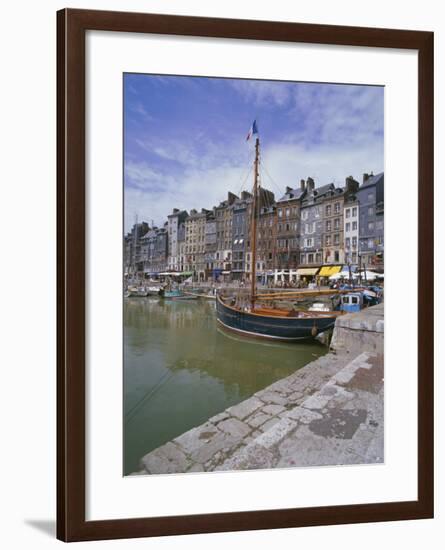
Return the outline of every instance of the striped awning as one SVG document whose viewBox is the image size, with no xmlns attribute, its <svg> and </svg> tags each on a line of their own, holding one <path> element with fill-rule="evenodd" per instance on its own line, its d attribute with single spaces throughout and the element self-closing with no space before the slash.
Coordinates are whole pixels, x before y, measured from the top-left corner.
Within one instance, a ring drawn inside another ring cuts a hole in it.
<svg viewBox="0 0 445 550">
<path fill-rule="evenodd" d="M 342 267 L 341 265 L 337 266 L 324 266 L 320 269 L 319 276 L 324 277 L 328 277 L 337 273 L 341 271 Z"/>
</svg>

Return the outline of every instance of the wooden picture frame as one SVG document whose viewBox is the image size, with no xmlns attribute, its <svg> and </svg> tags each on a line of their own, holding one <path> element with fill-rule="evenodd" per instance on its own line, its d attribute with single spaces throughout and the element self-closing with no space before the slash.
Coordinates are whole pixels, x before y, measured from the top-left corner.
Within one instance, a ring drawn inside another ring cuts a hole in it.
<svg viewBox="0 0 445 550">
<path fill-rule="evenodd" d="M 73 541 L 262 529 L 429 518 L 433 517 L 433 197 L 433 33 L 429 32 L 258 21 L 218 19 L 150 14 L 64 9 L 57 13 L 57 163 L 58 197 L 57 202 L 58 306 L 57 461 L 57 537 L 64 541 Z M 85 519 L 86 478 L 85 463 L 86 398 L 85 393 L 85 235 L 85 38 L 87 30 L 91 30 L 292 42 L 383 48 L 413 49 L 418 51 L 418 324 L 418 499 L 414 501 L 271 510 L 166 517 L 89 521 Z"/>
</svg>

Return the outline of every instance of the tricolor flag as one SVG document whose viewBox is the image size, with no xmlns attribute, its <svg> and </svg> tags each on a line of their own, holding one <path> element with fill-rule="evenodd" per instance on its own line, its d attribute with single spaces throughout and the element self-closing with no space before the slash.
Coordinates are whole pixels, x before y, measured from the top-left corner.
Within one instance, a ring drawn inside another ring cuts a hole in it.
<svg viewBox="0 0 445 550">
<path fill-rule="evenodd" d="M 249 131 L 247 136 L 246 141 L 249 141 L 251 137 L 255 134 L 258 134 L 257 123 L 256 125 L 256 120 L 254 120 L 252 125 Z"/>
</svg>

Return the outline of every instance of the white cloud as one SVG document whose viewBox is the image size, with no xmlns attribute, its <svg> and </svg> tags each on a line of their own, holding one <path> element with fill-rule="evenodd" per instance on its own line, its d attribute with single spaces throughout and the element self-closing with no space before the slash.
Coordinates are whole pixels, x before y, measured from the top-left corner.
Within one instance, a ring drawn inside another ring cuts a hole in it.
<svg viewBox="0 0 445 550">
<path fill-rule="evenodd" d="M 205 208 L 210 209 L 226 198 L 228 190 L 238 194 L 244 189 L 250 190 L 252 186 L 252 166 L 250 161 L 231 165 L 227 162 L 208 166 L 195 166 L 175 176 L 158 173 L 145 164 L 128 163 L 127 175 L 133 186 L 125 188 L 125 228 L 127 232 L 134 222 L 134 214 L 138 214 L 139 220 L 154 221 L 157 226 L 162 225 L 173 208 L 188 209 L 195 208 L 199 210 Z M 383 154 L 381 142 L 377 140 L 368 144 L 366 148 L 358 147 L 346 150 L 341 146 L 327 146 L 313 147 L 309 150 L 298 144 L 282 144 L 273 146 L 263 152 L 263 165 L 261 173 L 262 185 L 271 190 L 278 199 L 283 193 L 286 186 L 298 187 L 301 178 L 314 177 L 316 187 L 332 182 L 342 186 L 346 177 L 350 175 L 361 182 L 362 173 L 372 171 L 376 173 L 383 170 Z"/>
</svg>

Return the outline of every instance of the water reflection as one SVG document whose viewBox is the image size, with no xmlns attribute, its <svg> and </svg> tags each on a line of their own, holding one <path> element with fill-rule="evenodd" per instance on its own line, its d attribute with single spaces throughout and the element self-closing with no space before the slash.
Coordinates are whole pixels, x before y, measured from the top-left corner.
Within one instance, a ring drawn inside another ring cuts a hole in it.
<svg viewBox="0 0 445 550">
<path fill-rule="evenodd" d="M 216 328 L 215 303 L 206 301 L 166 301 L 155 298 L 135 298 L 126 300 L 124 306 L 124 405 L 125 473 L 129 473 L 137 469 L 139 459 L 146 453 L 228 407 L 242 400 L 275 381 L 288 375 L 327 351 L 318 343 L 290 344 L 266 343 L 234 336 Z"/>
</svg>

